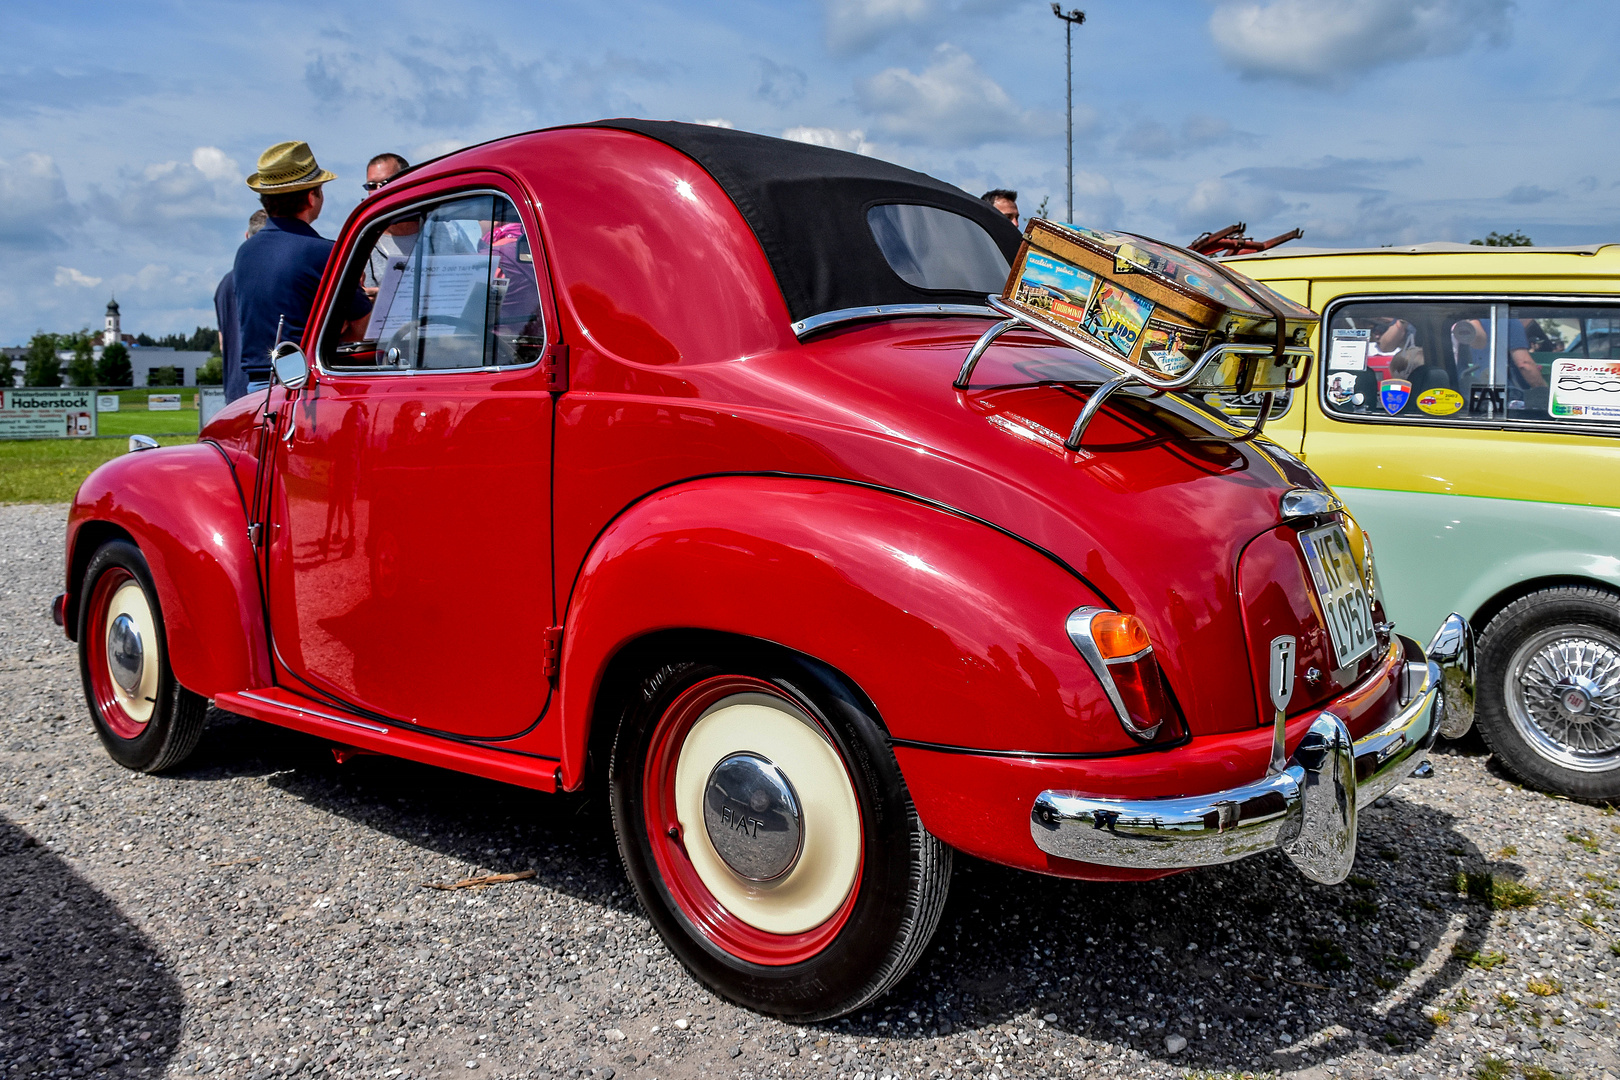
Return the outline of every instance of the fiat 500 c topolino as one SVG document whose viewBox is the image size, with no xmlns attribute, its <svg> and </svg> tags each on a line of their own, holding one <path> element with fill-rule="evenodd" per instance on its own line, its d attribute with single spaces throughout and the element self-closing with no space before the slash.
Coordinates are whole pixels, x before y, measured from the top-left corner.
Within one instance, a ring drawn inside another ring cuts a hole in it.
<svg viewBox="0 0 1620 1080">
<path fill-rule="evenodd" d="M 615 120 L 503 139 L 409 170 L 360 206 L 342 229 L 301 346 L 280 348 L 277 385 L 225 407 L 195 445 L 131 452 L 90 475 L 71 509 L 60 620 L 77 643 L 92 716 L 108 752 L 134 770 L 172 767 L 196 745 L 206 703 L 347 744 L 547 791 L 605 783 L 624 865 L 654 925 L 696 977 L 730 999 L 785 1018 L 827 1018 L 859 1008 L 899 980 L 926 946 L 944 904 L 954 850 L 1033 872 L 1096 880 L 1143 880 L 1281 847 L 1314 880 L 1341 881 L 1355 856 L 1356 812 L 1416 769 L 1439 726 L 1469 703 L 1441 689 L 1466 681 L 1470 642 L 1454 620 L 1429 647 L 1390 633 L 1359 526 L 1297 459 L 1191 399 L 1121 390 L 1093 417 L 1083 450 L 1066 450 L 1062 435 L 1106 375 L 1098 364 L 1038 334 L 1008 332 L 983 354 L 969 386 L 952 385 L 1021 244 L 1017 230 L 982 202 L 932 178 L 859 156 L 715 128 Z M 1325 604 L 1359 610 L 1355 636 L 1331 635 Z"/>
</svg>

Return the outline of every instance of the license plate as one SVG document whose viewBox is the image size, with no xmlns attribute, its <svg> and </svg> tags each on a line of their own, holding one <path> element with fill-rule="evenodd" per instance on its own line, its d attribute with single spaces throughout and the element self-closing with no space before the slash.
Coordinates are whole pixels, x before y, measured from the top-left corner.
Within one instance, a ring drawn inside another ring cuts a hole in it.
<svg viewBox="0 0 1620 1080">
<path fill-rule="evenodd" d="M 1338 667 L 1348 666 L 1373 650 L 1376 643 L 1372 616 L 1361 574 L 1353 556 L 1344 530 L 1338 524 L 1302 532 L 1300 540 L 1327 622 Z"/>
</svg>

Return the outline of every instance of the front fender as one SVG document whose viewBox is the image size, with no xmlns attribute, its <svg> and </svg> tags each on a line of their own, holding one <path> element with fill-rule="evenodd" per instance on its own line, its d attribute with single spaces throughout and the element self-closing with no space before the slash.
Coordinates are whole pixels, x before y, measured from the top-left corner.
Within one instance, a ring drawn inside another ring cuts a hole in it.
<svg viewBox="0 0 1620 1080">
<path fill-rule="evenodd" d="M 833 480 L 723 476 L 664 489 L 627 509 L 604 530 L 584 564 L 566 611 L 561 680 L 563 783 L 571 788 L 581 781 L 592 713 L 607 666 L 618 652 L 646 634 L 684 629 L 722 632 L 776 643 L 836 667 L 869 697 L 894 740 L 1001 752 L 1098 753 L 1133 747 L 1063 628 L 1073 608 L 1102 602 L 1089 586 L 1055 558 L 980 521 L 895 493 Z"/>
<path fill-rule="evenodd" d="M 246 513 L 232 472 L 218 448 L 201 443 L 143 451 L 114 458 L 91 473 L 81 485 L 70 510 L 67 537 L 67 604 L 64 621 L 71 634 L 77 623 L 83 573 L 96 546 L 124 533 L 139 547 L 149 566 L 161 606 L 170 662 L 179 683 L 202 696 L 270 684 L 271 676 L 257 572 L 248 539 Z"/>
</svg>

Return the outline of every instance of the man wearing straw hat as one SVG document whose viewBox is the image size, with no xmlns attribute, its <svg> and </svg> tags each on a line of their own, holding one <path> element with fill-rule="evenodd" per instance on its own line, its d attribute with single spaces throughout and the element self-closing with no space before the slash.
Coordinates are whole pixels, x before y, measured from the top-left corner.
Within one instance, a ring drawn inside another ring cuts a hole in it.
<svg viewBox="0 0 1620 1080">
<path fill-rule="evenodd" d="M 270 378 L 270 351 L 281 341 L 300 342 L 310 315 L 312 304 L 334 243 L 320 236 L 312 227 L 324 204 L 322 185 L 337 177 L 319 167 L 307 143 L 291 141 L 270 146 L 258 159 L 258 169 L 245 183 L 258 194 L 268 217 L 264 227 L 239 247 L 233 269 L 239 322 L 242 376 L 237 383 L 246 392 L 265 388 Z M 362 293 L 350 300 L 350 318 L 363 315 L 368 305 Z"/>
</svg>

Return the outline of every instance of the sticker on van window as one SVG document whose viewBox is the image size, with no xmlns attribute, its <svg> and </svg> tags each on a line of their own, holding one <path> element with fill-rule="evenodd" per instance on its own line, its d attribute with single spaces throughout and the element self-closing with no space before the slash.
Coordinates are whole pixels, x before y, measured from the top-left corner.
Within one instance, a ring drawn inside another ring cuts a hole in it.
<svg viewBox="0 0 1620 1080">
<path fill-rule="evenodd" d="M 1418 408 L 1429 415 L 1446 416 L 1459 412 L 1463 407 L 1464 401 L 1460 393 L 1448 388 L 1434 388 L 1419 395 L 1417 399 Z"/>
<path fill-rule="evenodd" d="M 1355 396 L 1356 374 L 1349 372 L 1333 372 L 1328 375 L 1326 387 L 1327 396 L 1330 403 L 1337 407 L 1352 403 Z"/>
<path fill-rule="evenodd" d="M 1504 413 L 1506 408 L 1506 387 L 1502 385 L 1484 385 L 1476 384 L 1470 389 L 1469 410 L 1472 414 Z"/>
<path fill-rule="evenodd" d="M 1386 412 L 1392 416 L 1400 412 L 1406 405 L 1411 395 L 1411 382 L 1401 379 L 1388 379 L 1380 382 L 1380 401 Z"/>
<path fill-rule="evenodd" d="M 1370 333 L 1369 329 L 1336 329 L 1332 331 L 1332 344 L 1329 361 L 1329 370 L 1346 370 L 1359 371 L 1365 369 Z"/>
<path fill-rule="evenodd" d="M 1551 416 L 1561 418 L 1620 420 L 1620 361 L 1601 361 L 1561 358 L 1554 362 L 1550 383 L 1548 411 Z"/>
</svg>

